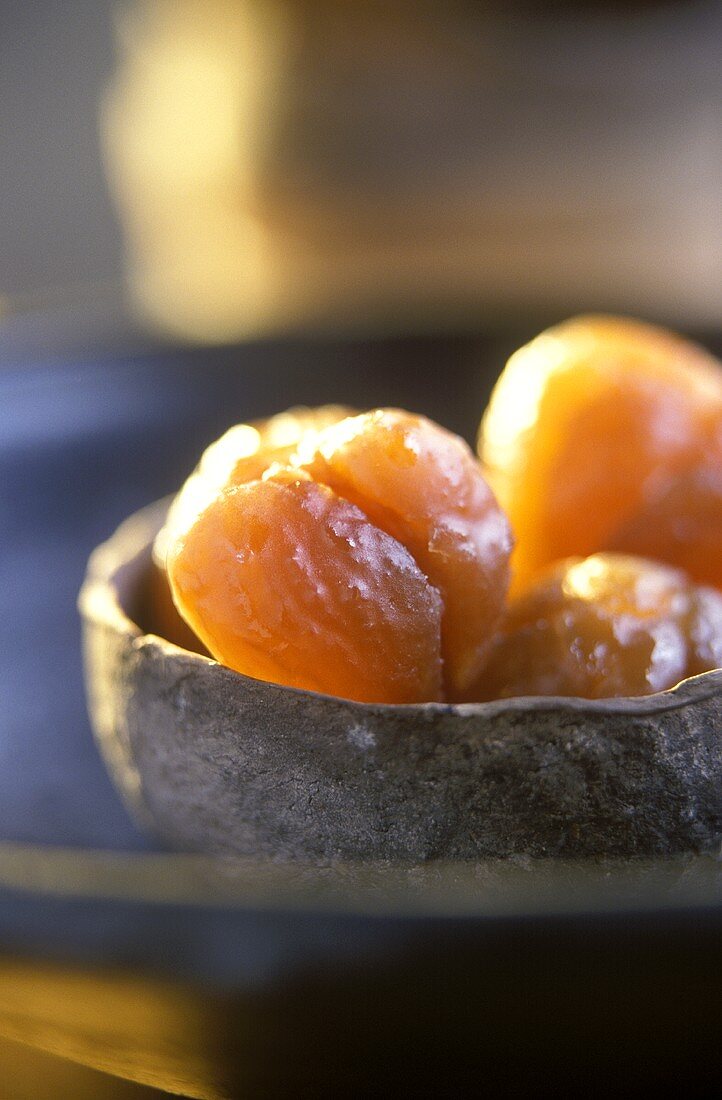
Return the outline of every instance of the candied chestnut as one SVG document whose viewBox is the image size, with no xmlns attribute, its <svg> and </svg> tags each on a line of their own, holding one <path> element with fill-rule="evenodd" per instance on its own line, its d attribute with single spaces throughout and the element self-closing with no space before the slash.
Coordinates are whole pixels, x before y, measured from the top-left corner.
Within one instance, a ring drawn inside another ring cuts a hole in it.
<svg viewBox="0 0 722 1100">
<path fill-rule="evenodd" d="M 361 700 L 380 702 L 418 702 L 457 696 L 479 675 L 503 610 L 511 545 L 509 526 L 483 476 L 478 462 L 464 442 L 425 418 L 397 410 L 378 410 L 302 432 L 294 449 L 260 448 L 250 456 L 214 461 L 222 445 L 213 445 L 173 506 L 164 537 L 168 574 L 178 610 L 215 657 L 238 671 L 277 682 Z"/>
<path fill-rule="evenodd" d="M 267 419 L 234 425 L 206 448 L 198 464 L 174 499 L 165 522 L 155 541 L 154 557 L 159 568 L 165 569 L 168 545 L 175 531 L 184 531 L 214 498 L 225 489 L 261 477 L 272 463 L 282 464 L 288 461 L 302 438 L 315 436 L 319 431 L 354 413 L 352 409 L 338 405 L 327 405 L 316 408 L 294 407 Z"/>
<path fill-rule="evenodd" d="M 299 445 L 298 464 L 315 478 L 355 504 L 378 526 L 406 546 L 442 598 L 441 644 L 447 693 L 452 698 L 471 684 L 481 670 L 501 616 L 509 580 L 509 559 L 512 543 L 509 525 L 468 446 L 458 437 L 425 418 L 398 410 L 384 409 L 347 419 Z"/>
<path fill-rule="evenodd" d="M 606 544 L 609 549 L 654 558 L 684 569 L 696 583 L 711 585 L 722 590 L 722 446 L 717 449 L 711 448 L 704 461 L 674 477 L 669 477 L 643 507 L 613 534 Z"/>
<path fill-rule="evenodd" d="M 514 588 L 519 592 L 541 566 L 570 555 L 588 555 L 606 546 L 617 530 L 646 506 L 666 480 L 702 462 L 712 431 L 722 418 L 722 373 L 716 360 L 698 346 L 664 330 L 625 318 L 593 316 L 575 318 L 545 332 L 512 356 L 498 382 L 482 422 L 478 448 L 500 502 L 508 514 L 518 543 L 513 563 Z"/>
<path fill-rule="evenodd" d="M 592 699 L 650 694 L 671 688 L 687 677 L 722 666 L 722 594 L 713 589 L 694 586 L 682 571 L 637 557 L 602 552 L 584 559 L 574 557 L 555 564 L 539 575 L 533 585 L 511 603 L 504 628 L 479 683 L 475 698 L 488 699 L 538 695 L 574 696 Z"/>
<path fill-rule="evenodd" d="M 182 538 L 171 544 L 167 567 L 177 607 L 212 654 L 227 666 L 257 678 L 360 700 L 404 703 L 441 698 L 440 597 L 402 545 L 373 525 L 358 508 L 307 477 L 292 474 L 249 482 L 226 490 L 212 502 Z"/>
</svg>

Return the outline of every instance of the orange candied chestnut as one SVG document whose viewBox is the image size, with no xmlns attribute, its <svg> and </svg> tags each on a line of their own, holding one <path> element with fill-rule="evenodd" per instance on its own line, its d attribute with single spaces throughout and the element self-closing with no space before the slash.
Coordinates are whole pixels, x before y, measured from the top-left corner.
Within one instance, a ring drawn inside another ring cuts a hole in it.
<svg viewBox="0 0 722 1100">
<path fill-rule="evenodd" d="M 722 589 L 722 447 L 717 451 L 711 451 L 706 461 L 666 481 L 652 498 L 630 519 L 616 531 L 606 544 L 609 549 L 655 558 L 685 570 L 694 581 Z"/>
<path fill-rule="evenodd" d="M 671 688 L 684 678 L 722 665 L 722 594 L 710 588 L 695 587 L 683 572 L 642 558 L 602 552 L 585 559 L 571 558 L 547 568 L 528 590 L 511 603 L 505 625 L 480 681 L 476 697 L 486 699 L 530 695 L 566 695 L 594 698 L 643 695 Z"/>
<path fill-rule="evenodd" d="M 442 650 L 446 691 L 451 699 L 466 689 L 479 675 L 503 611 L 508 582 L 512 540 L 508 522 L 484 477 L 480 465 L 464 441 L 424 417 L 393 409 L 381 409 L 342 421 L 300 444 L 296 463 L 343 498 L 355 503 L 374 525 L 404 544 L 442 598 Z"/>
<path fill-rule="evenodd" d="M 177 608 L 216 658 L 230 667 L 254 677 L 362 701 L 385 703 L 408 703 L 441 699 L 440 597 L 404 546 L 372 524 L 357 507 L 298 471 L 281 470 L 267 477 L 223 490 L 169 547 L 167 567 Z"/>
<path fill-rule="evenodd" d="M 666 479 L 701 461 L 712 424 L 722 417 L 722 374 L 718 361 L 696 345 L 662 329 L 624 318 L 593 316 L 575 318 L 545 332 L 511 357 L 495 388 L 480 430 L 479 451 L 502 505 L 508 513 L 518 546 L 512 563 L 515 589 L 520 591 L 538 569 L 555 560 L 575 554 L 586 555 L 606 545 L 611 535 L 646 505 Z"/>
<path fill-rule="evenodd" d="M 205 449 L 197 467 L 186 481 L 172 503 L 165 526 L 155 542 L 154 557 L 159 567 L 164 568 L 168 542 L 176 529 L 185 529 L 213 498 L 225 488 L 261 477 L 271 464 L 286 464 L 303 437 L 316 435 L 321 430 L 354 413 L 350 408 L 338 405 L 328 405 L 317 408 L 295 407 L 267 419 L 234 425 Z"/>
</svg>

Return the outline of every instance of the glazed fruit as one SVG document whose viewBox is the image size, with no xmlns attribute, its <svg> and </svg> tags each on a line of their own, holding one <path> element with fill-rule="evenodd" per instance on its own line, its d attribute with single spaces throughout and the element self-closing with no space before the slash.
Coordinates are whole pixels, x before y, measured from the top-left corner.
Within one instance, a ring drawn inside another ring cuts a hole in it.
<svg viewBox="0 0 722 1100">
<path fill-rule="evenodd" d="M 610 549 L 655 558 L 683 569 L 698 583 L 712 585 L 722 590 L 722 446 L 718 452 L 712 449 L 706 461 L 666 481 L 648 503 L 610 538 L 607 545 Z"/>
<path fill-rule="evenodd" d="M 257 677 L 365 701 L 415 702 L 456 696 L 479 675 L 503 611 L 511 547 L 510 529 L 467 444 L 424 418 L 397 410 L 379 410 L 302 432 L 297 445 L 280 456 L 277 447 L 260 448 L 247 458 L 237 455 L 219 479 L 220 463 L 204 460 L 174 504 L 165 535 L 168 574 L 178 610 L 214 656 L 234 669 Z"/>
<path fill-rule="evenodd" d="M 479 450 L 500 502 L 509 516 L 518 543 L 513 562 L 515 592 L 524 589 L 539 568 L 575 553 L 583 556 L 603 548 L 621 527 L 647 506 L 668 479 L 703 462 L 713 424 L 722 418 L 722 375 L 717 360 L 697 346 L 666 331 L 628 319 L 599 316 L 575 318 L 544 333 L 512 355 L 494 391 L 480 431 Z"/>
<path fill-rule="evenodd" d="M 423 417 L 387 408 L 345 420 L 300 444 L 297 463 L 315 479 L 358 506 L 372 523 L 403 544 L 442 597 L 442 651 L 447 695 L 451 698 L 464 691 L 479 675 L 503 611 L 509 576 L 509 560 L 512 543 L 509 525 L 468 446 L 460 439 Z"/>
<path fill-rule="evenodd" d="M 280 471 L 275 475 L 224 490 L 169 550 L 168 571 L 177 607 L 210 651 L 223 664 L 257 678 L 363 701 L 400 704 L 441 698 L 440 597 L 403 545 L 372 524 L 357 507 L 297 471 Z"/>
<path fill-rule="evenodd" d="M 328 405 L 317 408 L 295 407 L 268 419 L 234 425 L 205 450 L 197 467 L 186 481 L 172 503 L 165 525 L 159 534 L 154 547 L 154 558 L 160 569 L 165 570 L 168 547 L 175 533 L 185 531 L 194 520 L 223 489 L 261 477 L 273 462 L 282 465 L 288 461 L 302 438 L 315 436 L 318 432 L 344 418 L 354 414 L 354 410 L 338 405 Z"/>
<path fill-rule="evenodd" d="M 528 695 L 566 695 L 594 698 L 643 695 L 671 688 L 686 677 L 722 666 L 722 594 L 713 589 L 694 586 L 684 572 L 637 557 L 602 552 L 587 558 L 569 558 L 545 570 L 528 590 L 511 603 L 503 631 L 493 651 L 476 693 L 479 700 Z"/>
</svg>

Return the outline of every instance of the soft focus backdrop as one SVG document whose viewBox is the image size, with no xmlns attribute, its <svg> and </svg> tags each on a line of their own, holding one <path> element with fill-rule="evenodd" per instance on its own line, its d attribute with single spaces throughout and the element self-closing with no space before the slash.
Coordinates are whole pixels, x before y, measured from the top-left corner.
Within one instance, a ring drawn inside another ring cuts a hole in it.
<svg viewBox="0 0 722 1100">
<path fill-rule="evenodd" d="M 215 341 L 268 332 L 314 328 L 381 330 L 485 328 L 504 315 L 558 316 L 578 309 L 609 308 L 669 321 L 683 328 L 714 326 L 719 318 L 722 259 L 722 7 L 718 2 L 512 3 L 367 3 L 355 0 L 31 0 L 0 6 L 0 294 L 11 303 L 95 299 L 127 284 L 133 309 L 151 329 Z"/>
</svg>

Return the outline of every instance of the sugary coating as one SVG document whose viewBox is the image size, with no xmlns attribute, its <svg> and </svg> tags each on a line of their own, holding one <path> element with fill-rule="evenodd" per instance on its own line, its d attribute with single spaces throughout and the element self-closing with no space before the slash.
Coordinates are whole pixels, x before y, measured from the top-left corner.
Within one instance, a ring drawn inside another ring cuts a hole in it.
<svg viewBox="0 0 722 1100">
<path fill-rule="evenodd" d="M 586 555 L 605 546 L 613 533 L 644 507 L 667 478 L 699 462 L 712 425 L 722 414 L 722 374 L 718 361 L 696 345 L 666 331 L 625 318 L 579 317 L 546 331 L 511 357 L 495 388 L 480 430 L 479 452 L 501 504 L 509 516 L 518 546 L 512 561 L 514 591 L 521 591 L 542 566 L 573 554 Z"/>
<path fill-rule="evenodd" d="M 159 567 L 164 569 L 169 541 L 180 531 L 184 531 L 215 497 L 226 488 L 259 478 L 273 464 L 285 465 L 303 437 L 314 437 L 323 429 L 355 413 L 350 408 L 338 405 L 328 405 L 317 408 L 295 407 L 268 419 L 234 425 L 205 449 L 198 465 L 186 481 L 172 503 L 165 525 L 157 537 L 154 549 L 154 558 Z"/>
<path fill-rule="evenodd" d="M 509 578 L 509 561 L 512 543 L 509 525 L 480 469 L 478 462 L 464 441 L 423 417 L 395 409 L 382 409 L 344 420 L 300 445 L 296 462 L 314 478 L 359 507 L 371 522 L 403 544 L 443 598 L 442 649 L 447 696 L 451 699 L 468 687 L 480 673 L 502 614 Z"/>
<path fill-rule="evenodd" d="M 608 549 L 654 558 L 683 569 L 698 583 L 711 585 L 722 590 L 722 452 L 710 454 L 707 461 L 667 480 L 652 499 L 608 540 Z"/>
<path fill-rule="evenodd" d="M 271 476 L 225 489 L 169 547 L 167 567 L 175 601 L 182 614 L 215 657 L 228 666 L 253 677 L 366 702 L 411 703 L 442 698 L 440 638 L 441 598 L 402 544 L 374 526 L 358 508 L 298 471 L 280 470 Z"/>
<path fill-rule="evenodd" d="M 500 637 L 479 682 L 476 698 L 485 699 L 531 695 L 563 695 L 590 698 L 643 695 L 671 688 L 685 677 L 722 666 L 722 592 L 694 586 L 683 572 L 648 560 L 617 554 L 606 553 L 562 561 L 545 570 L 527 591 L 512 602 Z"/>
</svg>

